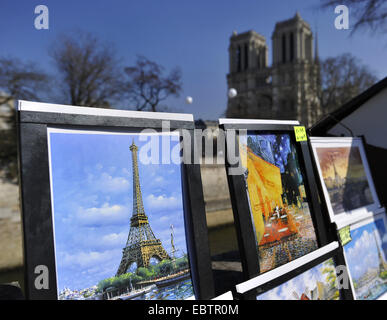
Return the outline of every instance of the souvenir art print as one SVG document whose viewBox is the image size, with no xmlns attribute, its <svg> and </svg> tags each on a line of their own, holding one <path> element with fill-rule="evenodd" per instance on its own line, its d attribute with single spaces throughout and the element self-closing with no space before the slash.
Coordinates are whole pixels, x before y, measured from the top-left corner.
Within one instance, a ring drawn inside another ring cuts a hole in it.
<svg viewBox="0 0 387 320">
<path fill-rule="evenodd" d="M 257 300 L 340 300 L 340 294 L 336 274 L 335 265 L 333 259 L 331 258 L 310 269 L 290 280 L 277 287 L 257 296 Z"/>
<path fill-rule="evenodd" d="M 318 245 L 305 187 L 304 174 L 300 164 L 296 146 L 290 134 L 286 133 L 272 134 L 252 132 L 248 131 L 246 136 L 240 136 L 239 142 L 242 165 L 245 169 L 245 175 L 252 218 L 258 250 L 260 271 L 262 273 L 268 271 L 302 256 L 317 249 Z"/>
<path fill-rule="evenodd" d="M 372 300 L 379 299 L 383 296 L 387 299 L 387 232 L 386 213 L 382 212 L 376 216 L 357 223 L 350 226 L 351 241 L 344 246 L 344 250 L 347 267 L 350 275 L 355 298 L 358 300 Z"/>
<path fill-rule="evenodd" d="M 363 144 L 361 138 L 312 138 L 310 139 L 323 190 L 331 221 L 347 221 L 349 223 L 359 219 L 365 218 L 373 213 L 380 205 L 373 182 L 366 158 Z"/>
<path fill-rule="evenodd" d="M 144 163 L 141 159 L 142 147 L 154 142 L 160 146 L 157 156 L 161 156 L 164 151 L 171 154 L 171 150 L 179 144 L 179 140 L 165 135 L 157 134 L 146 137 L 142 134 L 118 133 L 49 129 L 49 135 L 51 176 L 52 180 L 53 208 L 58 294 L 59 299 L 91 299 L 99 297 L 106 299 L 184 299 L 194 295 L 191 280 L 186 241 L 181 180 L 181 165 L 171 162 L 167 164 Z M 163 142 L 164 138 L 170 140 L 167 144 Z"/>
</svg>

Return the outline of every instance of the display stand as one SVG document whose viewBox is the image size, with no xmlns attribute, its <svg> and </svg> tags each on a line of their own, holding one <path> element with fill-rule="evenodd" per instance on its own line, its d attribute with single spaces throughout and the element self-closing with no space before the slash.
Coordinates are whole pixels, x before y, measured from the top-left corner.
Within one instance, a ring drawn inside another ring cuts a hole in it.
<svg viewBox="0 0 387 320">
<path fill-rule="evenodd" d="M 295 142 L 294 137 L 294 127 L 299 125 L 299 121 L 283 121 L 261 120 L 237 119 L 220 119 L 219 122 L 221 128 L 227 132 L 231 130 L 236 131 L 234 146 L 235 149 L 230 150 L 230 140 L 226 141 L 227 155 L 231 150 L 238 156 L 239 154 L 239 134 L 241 130 L 263 134 L 284 134 L 288 136 L 291 142 L 296 148 L 296 152 L 299 158 L 300 169 L 304 178 L 304 185 L 308 203 L 319 247 L 324 246 L 335 240 L 335 236 L 329 231 L 330 226 L 320 209 L 319 196 L 307 141 Z M 230 169 L 240 167 L 241 162 L 232 164 L 227 160 L 226 165 L 229 185 L 234 215 L 234 219 L 236 224 L 244 274 L 246 281 L 260 274 L 260 270 L 256 237 L 249 200 L 249 196 L 246 190 L 246 181 L 243 173 L 237 174 L 230 174 Z"/>
<path fill-rule="evenodd" d="M 332 243 L 293 261 L 286 264 L 247 281 L 236 286 L 236 290 L 240 299 L 251 299 L 255 300 L 257 296 L 273 289 L 295 278 L 327 260 L 333 258 L 336 267 L 342 262 L 340 258 L 341 254 L 341 249 L 338 242 L 332 242 Z M 341 288 L 341 285 L 337 284 L 337 289 L 340 293 L 340 299 L 352 299 L 352 294 L 351 289 L 345 289 Z"/>
<path fill-rule="evenodd" d="M 193 138 L 194 124 L 193 115 L 129 111 L 57 105 L 24 101 L 19 101 L 17 105 L 20 181 L 24 249 L 25 281 L 26 299 L 58 299 L 57 281 L 59 273 L 57 262 L 56 250 L 63 239 L 55 236 L 54 216 L 56 208 L 53 203 L 53 187 L 51 158 L 52 154 L 52 134 L 59 131 L 71 134 L 103 134 L 95 138 L 105 135 L 117 136 L 130 134 L 135 135 L 144 129 L 151 130 L 155 135 L 163 134 L 164 122 L 168 123 L 169 130 L 174 131 L 180 139 L 181 149 L 184 153 L 183 131 L 191 142 L 189 146 L 191 155 L 194 151 Z M 185 238 L 188 251 L 190 271 L 195 297 L 199 299 L 209 299 L 214 297 L 214 290 L 204 204 L 199 163 L 188 161 L 181 164 L 181 181 L 176 181 L 176 186 L 181 183 L 183 202 Z M 139 183 L 137 163 L 134 158 L 138 152 L 134 143 L 128 136 L 128 142 L 125 146 L 126 154 L 124 161 L 130 163 L 130 146 L 133 156 L 133 186 L 136 190 L 133 194 L 133 200 L 137 203 L 131 220 L 126 220 L 128 232 L 130 224 L 134 229 L 144 225 L 149 231 L 148 218 L 143 214 L 140 184 L 143 189 L 145 183 Z M 148 242 L 158 246 L 159 254 L 165 256 L 156 237 L 147 231 Z M 124 241 L 119 247 L 120 251 L 125 245 Z M 72 276 L 81 278 L 81 273 Z M 55 146 L 66 147 L 65 143 Z M 155 239 L 149 240 L 152 235 Z M 122 262 L 126 259 L 124 254 Z"/>
<path fill-rule="evenodd" d="M 353 299 L 364 299 L 368 300 L 385 299 L 387 294 L 384 288 L 387 271 L 387 265 L 385 255 L 385 241 L 387 233 L 386 215 L 385 209 L 381 207 L 368 163 L 363 138 L 343 137 L 310 137 L 310 145 L 313 152 L 315 171 L 320 179 L 321 197 L 328 213 L 330 221 L 335 223 L 335 228 L 343 248 L 344 262 L 347 266 L 352 292 Z"/>
</svg>

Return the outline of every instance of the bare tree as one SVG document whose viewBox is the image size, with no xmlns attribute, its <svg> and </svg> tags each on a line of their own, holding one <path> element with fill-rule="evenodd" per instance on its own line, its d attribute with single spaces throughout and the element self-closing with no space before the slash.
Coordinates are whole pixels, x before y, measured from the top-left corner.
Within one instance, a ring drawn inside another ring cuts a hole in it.
<svg viewBox="0 0 387 320">
<path fill-rule="evenodd" d="M 13 101 L 18 99 L 33 100 L 38 100 L 42 93 L 48 91 L 48 76 L 34 65 L 36 64 L 23 62 L 16 58 L 10 57 L 1 57 L 0 60 L 0 120 L 3 124 L 3 128 L 0 128 L 0 169 L 7 179 L 15 181 L 17 174 L 17 154 L 16 131 L 16 114 L 13 105 Z"/>
<path fill-rule="evenodd" d="M 331 57 L 321 61 L 321 89 L 319 93 L 319 97 L 323 112 L 326 113 L 333 111 L 374 84 L 377 80 L 376 76 L 364 65 L 357 58 L 350 54 L 346 53 L 336 57 Z"/>
<path fill-rule="evenodd" d="M 12 100 L 17 99 L 38 100 L 38 92 L 41 92 L 43 88 L 47 89 L 46 85 L 48 78 L 46 74 L 37 69 L 33 63 L 25 63 L 16 58 L 7 57 L 7 58 L 2 57 L 0 60 L 0 105 L 6 104 Z"/>
<path fill-rule="evenodd" d="M 351 34 L 358 30 L 368 28 L 373 31 L 383 32 L 386 31 L 387 15 L 387 2 L 384 0 L 321 0 L 321 7 L 325 9 L 329 8 L 333 8 L 339 5 L 346 5 L 349 9 L 352 17 L 356 18 Z"/>
<path fill-rule="evenodd" d="M 130 103 L 134 105 L 138 111 L 146 110 L 150 110 L 154 112 L 160 110 L 160 102 L 167 99 L 170 96 L 179 97 L 182 88 L 181 79 L 181 71 L 179 68 L 175 68 L 166 76 L 163 75 L 164 71 L 163 67 L 155 62 L 149 60 L 143 56 L 138 56 L 136 62 L 135 66 L 125 68 L 125 72 L 127 76 L 126 89 L 127 90 L 126 94 Z"/>
<path fill-rule="evenodd" d="M 49 52 L 57 68 L 62 85 L 62 92 L 64 96 L 65 103 L 79 106 L 108 107 L 119 97 L 122 91 L 121 77 L 119 62 L 115 56 L 114 48 L 109 44 L 100 42 L 97 38 L 89 33 L 81 33 L 75 36 L 63 35 L 54 43 Z"/>
</svg>

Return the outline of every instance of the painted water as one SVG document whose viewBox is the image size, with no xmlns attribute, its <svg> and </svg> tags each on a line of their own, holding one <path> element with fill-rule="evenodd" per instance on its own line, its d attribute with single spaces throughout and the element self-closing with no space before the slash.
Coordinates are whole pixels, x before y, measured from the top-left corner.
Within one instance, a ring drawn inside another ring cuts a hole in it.
<svg viewBox="0 0 387 320">
<path fill-rule="evenodd" d="M 372 286 L 370 286 L 361 292 L 357 291 L 357 299 L 362 300 L 374 300 L 381 296 L 382 295 L 387 292 L 387 282 L 382 283 L 373 281 Z"/>
<path fill-rule="evenodd" d="M 193 289 L 192 287 L 192 283 L 190 279 L 185 280 L 177 283 L 172 284 L 172 285 L 160 288 L 156 287 L 150 291 L 133 299 L 134 300 L 183 300 L 188 298 L 194 295 Z"/>
</svg>

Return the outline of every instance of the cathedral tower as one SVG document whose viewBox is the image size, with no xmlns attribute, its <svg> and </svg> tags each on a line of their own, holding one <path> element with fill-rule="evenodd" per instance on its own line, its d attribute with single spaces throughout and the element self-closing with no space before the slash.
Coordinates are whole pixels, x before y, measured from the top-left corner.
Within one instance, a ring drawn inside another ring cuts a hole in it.
<svg viewBox="0 0 387 320">
<path fill-rule="evenodd" d="M 321 114 L 320 106 L 317 97 L 319 69 L 318 60 L 318 54 L 313 52 L 313 35 L 309 24 L 303 20 L 297 12 L 293 18 L 277 23 L 272 36 L 272 44 L 273 48 L 272 57 L 273 61 L 272 70 L 273 106 L 273 111 L 278 119 L 296 119 L 306 126 L 310 126 Z"/>
<path fill-rule="evenodd" d="M 244 117 L 248 118 L 255 117 L 257 113 L 261 113 L 262 117 L 268 116 L 264 112 L 270 112 L 271 98 L 271 91 L 269 83 L 270 79 L 270 70 L 268 67 L 268 48 L 264 37 L 254 31 L 250 31 L 240 34 L 234 32 L 230 39 L 229 54 L 229 74 L 227 75 L 228 87 L 237 89 L 238 95 L 235 99 L 229 100 L 227 114 L 228 117 Z"/>
<path fill-rule="evenodd" d="M 313 34 L 309 25 L 297 12 L 293 18 L 276 23 L 272 36 L 272 66 L 268 67 L 268 50 L 265 38 L 254 31 L 249 31 L 239 35 L 234 32 L 230 40 L 229 54 L 230 60 L 229 74 L 227 76 L 228 88 L 235 88 L 238 93 L 237 97 L 229 99 L 226 117 L 273 119 L 297 119 L 304 125 L 309 126 L 321 116 L 321 108 L 317 98 L 320 84 L 319 77 L 319 67 L 318 54 L 313 52 Z"/>
</svg>

